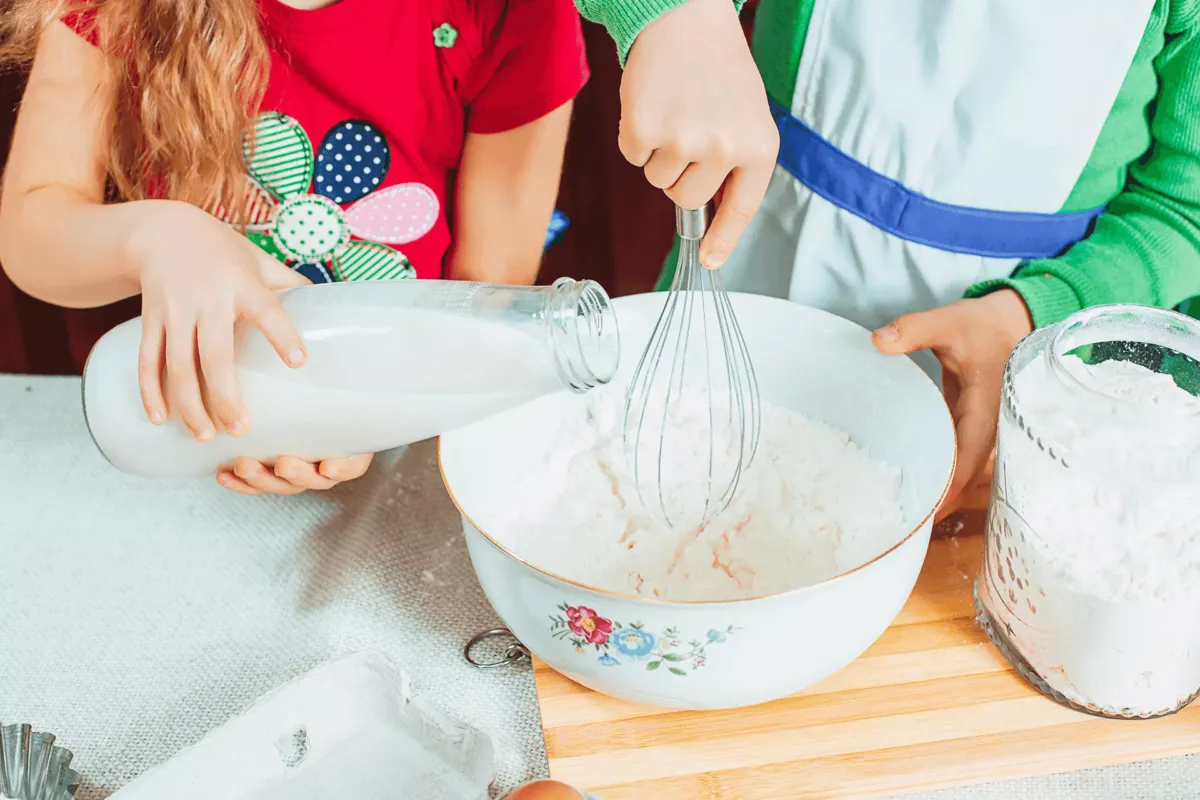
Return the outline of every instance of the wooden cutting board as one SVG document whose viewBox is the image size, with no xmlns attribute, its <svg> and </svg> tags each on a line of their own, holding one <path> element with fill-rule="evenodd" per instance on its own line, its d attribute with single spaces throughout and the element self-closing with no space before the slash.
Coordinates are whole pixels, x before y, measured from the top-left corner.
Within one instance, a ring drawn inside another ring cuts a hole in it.
<svg viewBox="0 0 1200 800">
<path fill-rule="evenodd" d="M 802 694 L 749 709 L 717 712 L 680 712 L 646 707 L 615 700 L 583 688 L 538 662 L 534 668 L 552 778 L 601 794 L 607 800 L 766 800 L 804 798 L 867 798 L 1200 752 L 1200 705 L 1160 720 L 1127 722 L 1098 719 L 1059 706 L 1032 688 L 1009 667 L 974 621 L 972 586 L 981 555 L 980 514 L 977 508 L 942 525 L 911 598 L 895 622 L 863 657 L 821 684 Z"/>
</svg>

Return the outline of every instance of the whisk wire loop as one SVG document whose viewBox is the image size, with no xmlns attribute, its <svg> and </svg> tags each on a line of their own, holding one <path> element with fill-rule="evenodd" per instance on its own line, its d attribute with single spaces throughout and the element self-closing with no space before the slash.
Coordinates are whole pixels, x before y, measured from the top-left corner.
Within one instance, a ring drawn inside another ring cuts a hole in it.
<svg viewBox="0 0 1200 800">
<path fill-rule="evenodd" d="M 699 260 L 699 244 L 707 225 L 707 211 L 677 209 L 677 229 L 682 241 L 677 268 L 660 314 L 631 379 L 625 403 L 624 439 L 642 507 L 673 527 L 698 528 L 731 504 L 743 475 L 756 454 L 762 424 L 758 385 L 747 344 L 719 272 L 705 269 Z M 687 441 L 688 432 L 682 430 L 687 408 L 680 411 L 681 397 L 695 383 L 707 402 L 702 442 Z M 668 498 L 667 486 L 682 486 L 684 496 Z M 678 443 L 674 449 L 665 445 L 669 437 Z M 697 444 L 707 452 L 694 452 Z"/>
</svg>

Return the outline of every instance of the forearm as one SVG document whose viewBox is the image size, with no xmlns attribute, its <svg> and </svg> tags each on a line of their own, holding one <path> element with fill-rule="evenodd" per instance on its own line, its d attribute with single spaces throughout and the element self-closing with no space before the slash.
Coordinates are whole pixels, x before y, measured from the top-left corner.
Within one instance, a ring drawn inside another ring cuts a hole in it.
<svg viewBox="0 0 1200 800">
<path fill-rule="evenodd" d="M 454 280 L 472 281 L 513 285 L 533 285 L 537 279 L 541 257 L 541 247 L 499 246 L 494 242 L 490 245 L 469 238 L 461 243 L 456 243 L 452 250 L 447 270 L 447 277 Z"/>
<path fill-rule="evenodd" d="M 684 4 L 689 0 L 574 0 L 583 18 L 604 26 L 616 45 L 620 62 L 623 66 L 635 39 L 647 26 L 668 12 Z M 735 6 L 739 11 L 746 0 L 733 0 Z"/>
<path fill-rule="evenodd" d="M 459 171 L 453 243 L 446 272 L 453 279 L 515 284 L 532 284 L 536 279 L 559 185 L 572 104 L 568 102 L 532 123 L 499 134 L 468 134 Z"/>
<path fill-rule="evenodd" d="M 130 249 L 138 231 L 162 208 L 177 204 L 144 202 L 105 205 L 104 154 L 109 146 L 110 110 L 115 102 L 112 65 L 97 49 L 62 24 L 52 25 L 43 33 L 22 101 L 0 195 L 0 261 L 14 283 L 30 294 L 59 306 L 82 307 L 104 305 L 138 293 L 139 284 Z"/>
<path fill-rule="evenodd" d="M 1001 287 L 1014 288 L 1025 300 L 1038 327 L 1056 322 L 1083 308 L 1112 303 L 1130 303 L 1171 308 L 1200 293 L 1200 206 L 1188 211 L 1147 193 L 1127 191 L 1113 201 L 1108 212 L 1099 218 L 1093 234 L 1060 257 L 1031 262 L 1012 279 L 976 285 L 967 295 L 978 296 Z"/>
<path fill-rule="evenodd" d="M 482 185 L 472 183 L 468 173 L 459 194 L 454 237 L 447 265 L 447 276 L 451 279 L 515 285 L 532 285 L 537 279 L 558 182 L 539 191 L 521 191 L 520 182 L 511 184 L 490 180 Z"/>
<path fill-rule="evenodd" d="M 164 201 L 149 201 L 103 205 L 84 199 L 67 187 L 50 186 L 31 190 L 13 198 L 5 196 L 0 208 L 0 260 L 13 283 L 28 294 L 56 305 L 79 308 L 105 305 L 138 294 L 140 290 L 135 252 L 138 232 L 146 226 L 157 205 L 170 205 Z"/>
<path fill-rule="evenodd" d="M 634 41 L 644 28 L 667 12 L 687 2 L 687 0 L 576 0 L 576 4 L 584 18 L 601 25 L 605 28 L 616 44 L 619 60 L 623 66 Z"/>
</svg>

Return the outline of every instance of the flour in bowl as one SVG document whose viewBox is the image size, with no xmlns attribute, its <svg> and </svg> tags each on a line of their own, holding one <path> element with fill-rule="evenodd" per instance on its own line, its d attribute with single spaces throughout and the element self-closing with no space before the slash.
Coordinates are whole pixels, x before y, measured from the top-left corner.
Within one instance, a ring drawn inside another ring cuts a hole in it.
<svg viewBox="0 0 1200 800">
<path fill-rule="evenodd" d="M 818 583 L 868 562 L 902 540 L 912 526 L 906 526 L 900 499 L 901 472 L 871 456 L 845 433 L 794 411 L 764 403 L 760 444 L 756 456 L 729 507 L 697 530 L 670 529 L 642 509 L 623 445 L 624 394 L 610 386 L 573 405 L 552 423 L 556 427 L 540 470 L 526 478 L 523 496 L 513 498 L 512 511 L 497 527 L 498 538 L 519 557 L 551 573 L 593 587 L 626 594 L 675 600 L 728 600 L 761 596 Z M 677 433 L 692 433 L 707 446 L 707 395 L 687 388 L 673 405 L 671 419 Z M 701 476 L 696 460 L 679 455 L 663 468 L 675 495 L 686 494 L 687 485 Z"/>
</svg>

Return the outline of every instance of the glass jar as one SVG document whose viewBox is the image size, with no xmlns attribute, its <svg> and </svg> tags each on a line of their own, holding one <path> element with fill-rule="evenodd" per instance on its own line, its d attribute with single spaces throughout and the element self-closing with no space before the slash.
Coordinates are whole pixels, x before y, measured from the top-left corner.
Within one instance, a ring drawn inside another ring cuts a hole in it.
<svg viewBox="0 0 1200 800">
<path fill-rule="evenodd" d="M 1088 713 L 1115 718 L 1148 718 L 1172 713 L 1187 705 L 1200 691 L 1200 451 L 1200 321 L 1171 312 L 1136 306 L 1106 306 L 1085 310 L 1029 336 L 1013 352 L 1004 375 L 994 475 L 981 570 L 975 586 L 979 621 L 1005 657 L 1031 683 L 1055 700 Z"/>
</svg>

